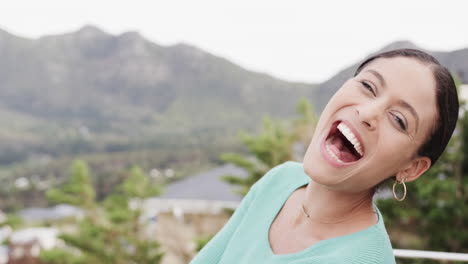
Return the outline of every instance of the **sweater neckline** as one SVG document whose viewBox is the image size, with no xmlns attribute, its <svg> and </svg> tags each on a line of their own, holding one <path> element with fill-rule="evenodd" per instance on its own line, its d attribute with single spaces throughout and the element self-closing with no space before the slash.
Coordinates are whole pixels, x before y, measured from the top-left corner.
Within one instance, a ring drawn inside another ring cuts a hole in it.
<svg viewBox="0 0 468 264">
<path fill-rule="evenodd" d="M 283 192 L 287 195 L 285 195 L 280 197 L 281 201 L 280 205 L 274 209 L 268 220 L 268 224 L 265 233 L 263 237 L 266 241 L 266 246 L 268 250 L 268 254 L 273 258 L 291 258 L 302 255 L 315 250 L 324 246 L 331 243 L 336 243 L 341 241 L 345 241 L 354 237 L 357 236 L 363 235 L 372 231 L 382 225 L 383 225 L 382 216 L 376 205 L 373 202 L 373 207 L 377 213 L 378 217 L 377 223 L 362 230 L 349 234 L 330 238 L 319 241 L 308 247 L 300 251 L 284 254 L 275 254 L 272 249 L 269 239 L 269 232 L 274 221 L 290 196 L 297 190 L 302 187 L 308 184 L 310 181 L 309 177 L 304 173 L 303 173 L 301 181 L 297 184 L 292 184 L 288 191 Z"/>
</svg>

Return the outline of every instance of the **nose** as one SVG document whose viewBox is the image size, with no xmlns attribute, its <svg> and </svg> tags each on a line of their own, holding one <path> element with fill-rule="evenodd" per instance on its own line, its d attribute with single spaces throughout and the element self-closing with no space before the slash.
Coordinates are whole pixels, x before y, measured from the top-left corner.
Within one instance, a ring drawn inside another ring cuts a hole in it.
<svg viewBox="0 0 468 264">
<path fill-rule="evenodd" d="M 378 126 L 379 121 L 382 111 L 380 104 L 379 104 L 375 101 L 363 104 L 361 104 L 356 106 L 356 113 L 359 121 L 368 129 L 372 131 L 376 130 Z"/>
</svg>

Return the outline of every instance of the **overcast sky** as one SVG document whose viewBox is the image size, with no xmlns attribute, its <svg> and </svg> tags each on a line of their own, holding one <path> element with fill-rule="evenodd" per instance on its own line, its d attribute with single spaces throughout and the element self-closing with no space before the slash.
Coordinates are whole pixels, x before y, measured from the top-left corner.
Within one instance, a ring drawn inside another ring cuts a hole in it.
<svg viewBox="0 0 468 264">
<path fill-rule="evenodd" d="M 468 47 L 468 1 L 464 0 L 403 0 L 381 1 L 374 0 L 348 1 L 325 0 L 315 1 L 235 0 L 231 1 L 213 0 L 171 0 L 133 1 L 83 0 L 77 1 L 55 0 L 28 1 L 24 0 L 2 1 L 0 8 L 0 28 L 24 37 L 36 38 L 40 36 L 75 31 L 85 25 L 94 25 L 109 33 L 116 34 L 132 30 L 159 44 L 168 45 L 183 42 L 196 46 L 209 52 L 226 58 L 250 70 L 265 72 L 286 80 L 314 82 L 324 81 L 341 69 L 396 40 L 409 40 L 426 49 L 445 51 Z"/>
</svg>

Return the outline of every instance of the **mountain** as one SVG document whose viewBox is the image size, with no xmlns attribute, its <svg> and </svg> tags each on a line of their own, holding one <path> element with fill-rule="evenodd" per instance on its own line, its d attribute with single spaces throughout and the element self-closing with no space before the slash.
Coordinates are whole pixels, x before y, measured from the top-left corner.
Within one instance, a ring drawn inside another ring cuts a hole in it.
<svg viewBox="0 0 468 264">
<path fill-rule="evenodd" d="M 301 96 L 309 97 L 319 111 L 344 81 L 352 76 L 358 64 L 350 65 L 322 84 L 312 84 L 287 82 L 262 73 L 249 71 L 224 59 L 187 44 L 162 46 L 148 40 L 136 32 L 128 32 L 118 35 L 109 34 L 94 26 L 86 26 L 75 32 L 32 39 L 21 38 L 0 30 L 0 164 L 8 164 L 40 156 L 55 157 L 85 153 L 106 153 L 145 149 L 175 150 L 189 148 L 208 149 L 213 147 L 239 145 L 237 134 L 239 130 L 251 130 L 257 129 L 263 115 L 269 115 L 276 118 L 289 118 L 294 115 L 296 103 Z M 464 81 L 468 83 L 468 48 L 449 52 L 430 52 Z M 400 40 L 375 52 L 407 47 L 420 48 L 410 42 Z"/>
<path fill-rule="evenodd" d="M 38 39 L 24 39 L 0 30 L 0 134 L 0 164 L 6 164 L 37 155 L 56 156 L 79 153 L 125 151 L 129 149 L 163 147 L 222 144 L 238 141 L 236 136 L 239 130 L 251 130 L 257 128 L 262 116 L 267 114 L 278 118 L 291 117 L 294 113 L 296 103 L 300 97 L 310 95 L 316 87 L 311 84 L 286 82 L 265 74 L 249 71 L 224 59 L 186 44 L 162 46 L 147 40 L 137 32 L 127 32 L 120 35 L 112 35 L 92 26 L 86 26 L 77 31 L 61 35 L 45 36 Z"/>
<path fill-rule="evenodd" d="M 409 48 L 422 50 L 432 55 L 443 65 L 447 67 L 450 71 L 458 76 L 463 83 L 468 83 L 468 48 L 447 52 L 439 52 L 427 50 L 418 46 L 411 42 L 407 41 L 398 41 L 390 44 L 369 55 L 369 57 L 375 54 L 396 49 Z M 361 61 L 351 65 L 342 70 L 328 80 L 320 84 L 318 89 L 314 91 L 314 95 L 316 96 L 317 108 L 322 109 L 331 97 L 341 86 L 346 80 L 353 76 L 355 71 L 359 65 L 365 58 L 364 57 Z"/>
</svg>

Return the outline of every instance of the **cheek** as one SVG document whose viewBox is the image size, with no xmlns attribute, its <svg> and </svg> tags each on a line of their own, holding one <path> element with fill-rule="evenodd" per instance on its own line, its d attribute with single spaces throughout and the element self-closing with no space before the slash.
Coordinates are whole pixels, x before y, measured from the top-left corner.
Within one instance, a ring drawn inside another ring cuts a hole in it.
<svg viewBox="0 0 468 264">
<path fill-rule="evenodd" d="M 378 144 L 375 163 L 380 165 L 385 171 L 388 176 L 395 173 L 409 161 L 413 156 L 414 150 L 414 144 L 404 135 L 397 131 L 391 131 L 396 130 L 388 125 L 384 127 L 381 137 Z"/>
<path fill-rule="evenodd" d="M 348 101 L 352 98 L 358 95 L 356 92 L 356 88 L 351 81 L 347 81 L 336 91 L 332 98 L 331 98 L 329 103 L 335 104 L 339 104 Z"/>
<path fill-rule="evenodd" d="M 336 91 L 323 110 L 319 122 L 319 126 L 321 120 L 325 119 L 326 120 L 338 110 L 343 107 L 348 105 L 355 104 L 359 97 L 356 92 L 355 87 L 351 86 L 349 82 L 347 82 L 337 91 Z"/>
</svg>

